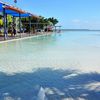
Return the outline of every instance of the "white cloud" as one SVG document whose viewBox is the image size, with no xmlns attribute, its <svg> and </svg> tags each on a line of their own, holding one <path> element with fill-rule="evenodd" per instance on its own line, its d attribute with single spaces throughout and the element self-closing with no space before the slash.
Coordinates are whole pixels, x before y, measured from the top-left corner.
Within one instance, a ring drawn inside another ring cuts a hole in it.
<svg viewBox="0 0 100 100">
<path fill-rule="evenodd" d="M 69 24 L 70 24 L 71 27 L 72 25 L 72 29 L 74 26 L 74 28 L 78 28 L 91 29 L 100 29 L 100 21 L 94 20 L 82 20 L 78 19 L 75 19 L 71 20 Z"/>
<path fill-rule="evenodd" d="M 81 23 L 81 20 L 77 19 L 73 19 L 75 20 L 72 20 L 72 23 L 78 24 L 76 23 Z"/>
</svg>

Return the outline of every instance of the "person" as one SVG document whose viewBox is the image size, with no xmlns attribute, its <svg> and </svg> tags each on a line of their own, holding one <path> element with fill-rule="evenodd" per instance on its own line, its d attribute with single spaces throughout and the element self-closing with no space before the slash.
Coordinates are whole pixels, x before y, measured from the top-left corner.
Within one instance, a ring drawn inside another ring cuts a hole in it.
<svg viewBox="0 0 100 100">
<path fill-rule="evenodd" d="M 16 34 L 16 29 L 14 27 L 13 31 L 15 37 Z"/>
</svg>

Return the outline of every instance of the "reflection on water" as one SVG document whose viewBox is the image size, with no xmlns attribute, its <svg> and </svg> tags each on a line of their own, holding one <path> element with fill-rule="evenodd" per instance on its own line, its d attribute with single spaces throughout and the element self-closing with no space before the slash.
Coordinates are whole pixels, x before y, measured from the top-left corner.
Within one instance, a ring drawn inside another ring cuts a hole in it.
<svg viewBox="0 0 100 100">
<path fill-rule="evenodd" d="M 44 36 L 38 37 L 22 40 L 6 43 L 0 44 L 0 96 L 0 100 L 95 100 L 100 99 L 100 46 L 100 41 L 99 32 L 65 32 L 65 33 L 49 35 L 50 36 Z"/>
<path fill-rule="evenodd" d="M 40 100 L 46 100 L 46 97 L 45 90 L 41 87 L 38 94 L 37 99 Z"/>
<path fill-rule="evenodd" d="M 0 74 L 0 100 L 4 100 L 3 98 L 6 98 L 5 100 L 100 100 L 100 74 L 98 73 L 78 73 L 77 71 L 73 70 L 62 70 L 44 69 L 39 69 L 32 73 L 21 73 L 13 75 L 7 75 L 3 73 Z M 6 99 L 8 98 L 10 98 L 10 99 Z"/>
</svg>

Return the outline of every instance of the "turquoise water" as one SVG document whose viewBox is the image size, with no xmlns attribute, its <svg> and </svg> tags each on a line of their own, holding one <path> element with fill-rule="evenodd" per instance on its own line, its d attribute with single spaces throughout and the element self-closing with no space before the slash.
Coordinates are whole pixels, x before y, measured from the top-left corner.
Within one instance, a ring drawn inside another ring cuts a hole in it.
<svg viewBox="0 0 100 100">
<path fill-rule="evenodd" d="M 34 37 L 26 39 L 0 44 L 0 73 L 1 71 L 0 78 L 0 100 L 32 100 L 99 100 L 95 98 L 98 97 L 100 100 L 100 94 L 99 96 L 100 90 L 100 32 L 89 32 L 82 31 L 78 32 L 66 32 L 58 33 L 46 36 Z M 43 98 L 45 97 L 46 99 Z"/>
<path fill-rule="evenodd" d="M 43 67 L 42 68 L 48 67 L 57 69 L 61 68 L 62 69 L 69 69 L 69 68 L 73 69 L 77 69 L 83 71 L 96 71 L 100 72 L 100 67 L 99 69 L 100 63 L 100 32 L 64 32 L 66 33 L 55 34 L 47 36 L 38 37 L 22 40 L 6 43 L 0 44 L 0 70 L 3 72 L 10 73 L 25 72 L 29 72 L 34 70 L 35 69 Z"/>
</svg>

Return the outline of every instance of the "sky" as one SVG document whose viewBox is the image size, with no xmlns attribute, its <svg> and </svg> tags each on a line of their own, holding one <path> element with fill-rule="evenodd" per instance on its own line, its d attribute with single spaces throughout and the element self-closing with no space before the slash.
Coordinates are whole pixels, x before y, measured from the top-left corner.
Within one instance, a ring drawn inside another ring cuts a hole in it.
<svg viewBox="0 0 100 100">
<path fill-rule="evenodd" d="M 34 14 L 43 16 L 48 18 L 49 17 L 54 17 L 58 19 L 59 21 L 58 25 L 60 25 L 64 28 L 69 29 L 76 28 L 74 29 L 79 28 L 77 29 L 81 28 L 88 29 L 86 28 L 91 29 L 100 29 L 100 0 L 17 0 L 17 2 L 16 6 L 22 9 L 33 13 Z M 7 2 L 10 4 L 15 5 L 13 1 L 15 0 L 1 0 Z"/>
</svg>

